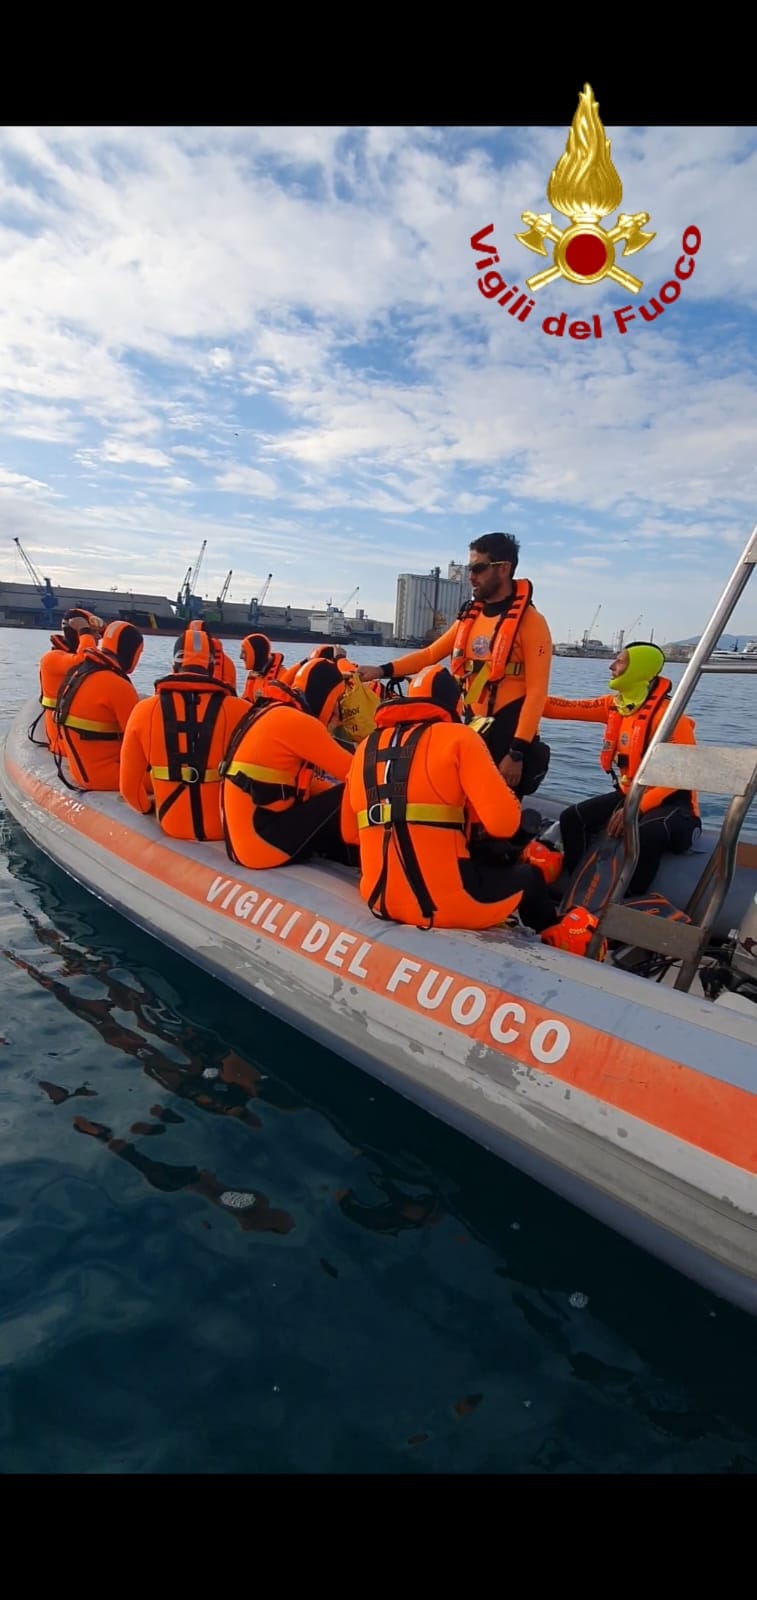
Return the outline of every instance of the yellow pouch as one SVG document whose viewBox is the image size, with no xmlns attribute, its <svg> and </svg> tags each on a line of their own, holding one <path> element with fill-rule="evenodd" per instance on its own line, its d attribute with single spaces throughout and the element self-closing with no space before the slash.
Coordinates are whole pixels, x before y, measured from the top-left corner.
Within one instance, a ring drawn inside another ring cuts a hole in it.
<svg viewBox="0 0 757 1600">
<path fill-rule="evenodd" d="M 340 703 L 341 731 L 354 746 L 367 737 L 375 729 L 375 716 L 381 702 L 376 694 L 355 674 L 350 674 L 347 679 L 347 686 Z"/>
</svg>

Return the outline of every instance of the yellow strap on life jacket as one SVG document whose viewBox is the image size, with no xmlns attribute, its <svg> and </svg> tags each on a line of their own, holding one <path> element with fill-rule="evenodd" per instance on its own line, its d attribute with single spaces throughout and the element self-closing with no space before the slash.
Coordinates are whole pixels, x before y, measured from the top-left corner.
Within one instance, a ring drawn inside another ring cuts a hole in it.
<svg viewBox="0 0 757 1600">
<path fill-rule="evenodd" d="M 404 820 L 410 823 L 430 823 L 454 825 L 463 825 L 465 818 L 464 810 L 458 807 L 408 803 L 404 809 Z M 357 813 L 357 825 L 359 829 L 392 823 L 392 803 L 387 801 Z"/>
<path fill-rule="evenodd" d="M 68 715 L 64 720 L 62 725 L 77 731 L 98 733 L 112 736 L 120 739 L 122 736 L 120 728 L 116 725 L 105 724 Z"/>
<path fill-rule="evenodd" d="M 284 771 L 244 762 L 233 761 L 225 770 L 223 776 L 230 777 L 241 774 L 257 782 L 294 786 L 297 775 L 296 771 Z"/>
<path fill-rule="evenodd" d="M 198 772 L 197 768 L 187 765 L 182 765 L 180 769 L 180 780 L 185 783 L 211 783 L 220 782 L 221 774 L 219 769 L 211 769 L 203 773 Z M 150 771 L 152 776 L 161 781 L 176 781 L 168 767 L 161 767 L 151 766 Z"/>
<path fill-rule="evenodd" d="M 472 680 L 465 696 L 465 706 L 470 706 L 478 700 L 489 679 L 492 665 L 491 660 L 486 660 Z M 507 664 L 504 670 L 504 676 L 515 676 L 522 675 L 524 668 L 521 662 Z"/>
<path fill-rule="evenodd" d="M 43 708 L 54 710 L 57 703 L 57 697 L 50 697 L 40 696 L 40 703 Z"/>
</svg>

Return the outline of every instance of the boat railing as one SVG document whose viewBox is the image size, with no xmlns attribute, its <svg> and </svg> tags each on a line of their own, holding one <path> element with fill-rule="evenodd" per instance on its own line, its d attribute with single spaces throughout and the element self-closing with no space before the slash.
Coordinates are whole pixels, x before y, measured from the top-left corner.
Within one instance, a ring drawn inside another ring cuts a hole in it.
<svg viewBox="0 0 757 1600">
<path fill-rule="evenodd" d="M 757 565 L 757 530 L 755 526 L 657 727 L 629 789 L 624 806 L 624 859 L 619 876 L 604 906 L 586 954 L 596 959 L 604 938 L 682 961 L 674 988 L 688 992 L 710 937 L 710 931 L 732 883 L 739 835 L 750 806 L 757 795 L 757 747 L 670 744 L 670 740 L 725 628 Z M 689 922 L 660 919 L 622 904 L 639 860 L 639 809 L 644 788 L 657 786 L 673 790 L 681 789 L 730 798 L 715 847 L 685 909 Z M 745 673 L 753 668 L 719 662 L 715 670 Z"/>
</svg>

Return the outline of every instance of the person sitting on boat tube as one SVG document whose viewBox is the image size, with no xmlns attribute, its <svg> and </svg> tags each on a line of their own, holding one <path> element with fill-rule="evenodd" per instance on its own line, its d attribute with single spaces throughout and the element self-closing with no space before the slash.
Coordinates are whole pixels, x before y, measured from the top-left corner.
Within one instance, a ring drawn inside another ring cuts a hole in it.
<svg viewBox="0 0 757 1600">
<path fill-rule="evenodd" d="M 81 608 L 76 608 L 64 614 L 60 633 L 50 634 L 51 649 L 41 656 L 39 664 L 40 690 L 40 703 L 43 709 L 46 738 L 49 749 L 54 751 L 57 741 L 57 731 L 53 716 L 59 690 L 63 680 L 74 664 L 73 658 L 81 656 L 86 648 L 95 648 L 104 626 L 100 618 Z"/>
<path fill-rule="evenodd" d="M 340 702 L 347 684 L 334 661 L 315 659 L 300 674 L 301 689 L 271 681 L 267 696 L 253 705 L 235 731 L 222 765 L 222 811 L 227 852 L 232 861 L 250 868 L 273 868 L 304 859 L 313 853 L 353 865 L 355 853 L 342 841 L 339 819 L 343 785 L 351 764 L 351 754 L 330 735 L 338 723 Z"/>
<path fill-rule="evenodd" d="M 233 660 L 224 650 L 221 640 L 210 633 L 204 618 L 198 618 L 189 623 L 189 629 L 205 634 L 210 640 L 213 664 L 213 676 L 215 680 L 226 685 L 233 694 L 237 694 L 237 676 L 236 667 Z"/>
<path fill-rule="evenodd" d="M 407 697 L 382 704 L 376 711 L 376 729 L 357 749 L 346 785 L 342 809 L 342 833 L 347 842 L 359 844 L 361 866 L 360 895 L 377 917 L 415 926 L 478 929 L 499 925 L 515 910 L 525 924 L 540 932 L 555 924 L 555 910 L 540 869 L 524 862 L 487 866 L 472 859 L 467 839 L 471 822 L 480 820 L 491 834 L 509 838 L 520 828 L 521 806 L 477 732 L 463 722 L 462 684 L 441 664 L 424 667 L 410 682 Z"/>
<path fill-rule="evenodd" d="M 288 667 L 284 667 L 278 674 L 282 682 L 294 684 L 297 673 L 313 660 L 322 659 L 336 662 L 341 672 L 346 675 L 357 670 L 357 664 L 348 661 L 344 647 L 337 644 L 324 643 L 315 647 L 307 658 L 302 658 Z"/>
<path fill-rule="evenodd" d="M 56 763 L 61 780 L 70 788 L 100 791 L 118 791 L 120 779 L 120 757 L 123 735 L 131 712 L 139 699 L 130 677 L 139 662 L 144 646 L 143 634 L 133 624 L 120 620 L 109 623 L 102 635 L 98 648 L 85 647 L 80 660 L 76 657 L 60 688 L 53 716 L 57 732 Z"/>
<path fill-rule="evenodd" d="M 283 665 L 283 653 L 272 650 L 270 638 L 261 633 L 251 633 L 241 641 L 240 656 L 246 669 L 247 675 L 241 699 L 253 703 L 266 695 L 266 686 L 270 681 L 279 679 Z"/>
<path fill-rule="evenodd" d="M 602 832 L 611 839 L 623 840 L 625 798 L 652 736 L 668 706 L 673 683 L 661 674 L 665 661 L 664 652 L 652 642 L 634 641 L 620 650 L 610 667 L 610 694 L 590 699 L 548 698 L 544 708 L 545 718 L 602 723 L 606 732 L 598 760 L 614 784 L 610 791 L 565 808 L 559 819 L 566 868 L 573 873 L 595 837 Z M 643 789 L 639 812 L 639 861 L 627 891 L 629 896 L 642 895 L 649 889 L 665 852 L 680 854 L 688 850 L 701 826 L 697 795 L 690 791 L 652 787 Z M 695 745 L 695 723 L 683 714 L 671 736 L 671 743 Z M 525 850 L 527 856 L 539 850 L 536 842 Z"/>
<path fill-rule="evenodd" d="M 450 656 L 450 669 L 464 687 L 466 719 L 481 735 L 498 767 L 518 798 L 534 792 L 548 772 L 550 751 L 537 733 L 549 687 L 552 653 L 551 634 L 544 616 L 533 606 L 531 582 L 514 578 L 519 556 L 519 541 L 505 532 L 492 532 L 472 541 L 468 567 L 472 596 L 450 628 L 429 645 L 382 666 L 359 667 L 360 680 L 408 677 Z"/>
<path fill-rule="evenodd" d="M 190 628 L 175 642 L 172 673 L 155 683 L 155 693 L 136 704 L 126 727 L 121 755 L 120 784 L 121 797 L 137 811 L 146 814 L 154 808 L 161 830 L 170 837 L 187 840 L 222 840 L 223 834 L 220 806 L 220 764 L 236 726 L 247 713 L 247 703 L 233 694 L 229 687 L 213 678 L 214 661 L 211 638 L 207 633 Z"/>
</svg>

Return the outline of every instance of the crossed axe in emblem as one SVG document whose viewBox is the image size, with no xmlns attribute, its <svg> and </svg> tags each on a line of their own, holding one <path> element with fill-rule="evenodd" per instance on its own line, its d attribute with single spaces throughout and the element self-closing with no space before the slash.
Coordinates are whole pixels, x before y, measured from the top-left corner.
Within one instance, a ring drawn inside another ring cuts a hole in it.
<svg viewBox="0 0 757 1600">
<path fill-rule="evenodd" d="M 624 257 L 644 248 L 655 237 L 654 233 L 643 233 L 643 225 L 650 221 L 649 213 L 625 214 L 619 215 L 616 225 L 610 230 L 602 230 L 608 243 L 615 244 L 625 239 Z M 562 230 L 553 225 L 550 213 L 538 214 L 528 212 L 522 214 L 522 221 L 529 226 L 529 233 L 515 236 L 517 241 L 536 253 L 547 256 L 544 239 L 558 243 L 568 229 Z M 628 290 L 636 293 L 644 282 L 614 264 L 605 275 Z M 532 293 L 562 275 L 560 268 L 554 265 L 526 280 L 527 287 Z M 594 217 L 585 220 L 594 222 Z"/>
</svg>

